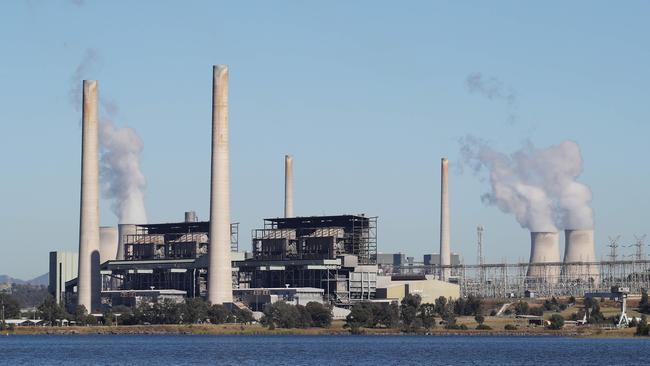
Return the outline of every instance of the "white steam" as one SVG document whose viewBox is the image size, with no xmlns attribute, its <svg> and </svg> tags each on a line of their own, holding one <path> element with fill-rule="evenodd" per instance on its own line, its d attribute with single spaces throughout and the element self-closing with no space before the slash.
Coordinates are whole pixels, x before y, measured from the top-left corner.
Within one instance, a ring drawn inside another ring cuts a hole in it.
<svg viewBox="0 0 650 366">
<path fill-rule="evenodd" d="M 478 94 L 490 100 L 501 100 L 505 101 L 508 109 L 508 123 L 513 124 L 516 122 L 517 118 L 516 112 L 517 102 L 517 95 L 514 89 L 505 85 L 503 82 L 496 77 L 492 76 L 485 76 L 479 72 L 473 72 L 467 76 L 465 83 L 468 91 L 473 94 Z"/>
<path fill-rule="evenodd" d="M 118 109 L 117 103 L 104 97 L 100 91 L 99 96 L 104 115 L 100 120 L 99 132 L 101 157 L 100 162 L 100 175 L 103 197 L 111 200 L 111 209 L 118 219 L 119 223 L 134 224 L 147 224 L 147 218 L 144 200 L 144 193 L 146 186 L 146 180 L 140 166 L 140 156 L 143 149 L 143 142 L 134 129 L 127 127 L 117 128 L 113 122 Z M 83 58 L 71 76 L 71 84 L 69 92 L 70 101 L 76 110 L 80 111 L 82 96 L 82 79 L 92 79 L 91 72 L 101 60 L 99 54 L 95 49 L 90 48 L 85 50 Z M 83 0 L 73 1 L 76 5 L 83 6 Z"/>
<path fill-rule="evenodd" d="M 101 179 L 104 196 L 112 201 L 111 208 L 118 218 L 120 223 L 137 224 L 147 223 L 147 218 L 144 201 L 144 191 L 146 187 L 146 180 L 140 168 L 140 155 L 143 149 L 143 142 L 134 130 L 128 127 L 117 128 L 110 120 L 104 119 L 100 125 L 101 161 Z"/>
<path fill-rule="evenodd" d="M 577 181 L 582 171 L 583 160 L 577 142 L 567 140 L 548 148 L 538 149 L 530 144 L 512 154 L 508 155 L 496 151 L 483 141 L 471 136 L 461 139 L 461 153 L 466 163 L 478 172 L 484 169 L 488 170 L 491 191 L 482 196 L 484 202 L 495 205 L 504 212 L 514 214 L 521 226 L 535 232 L 544 232 L 555 231 L 559 228 L 564 229 L 593 229 L 594 224 L 593 211 L 591 207 L 592 193 L 589 187 Z"/>
</svg>

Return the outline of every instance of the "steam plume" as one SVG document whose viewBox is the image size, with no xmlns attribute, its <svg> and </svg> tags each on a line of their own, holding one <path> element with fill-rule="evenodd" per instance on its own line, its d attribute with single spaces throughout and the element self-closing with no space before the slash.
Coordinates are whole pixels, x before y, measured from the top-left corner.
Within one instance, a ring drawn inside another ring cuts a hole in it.
<svg viewBox="0 0 650 366">
<path fill-rule="evenodd" d="M 100 141 L 101 149 L 100 172 L 103 196 L 112 201 L 111 206 L 113 212 L 118 218 L 119 223 L 136 224 L 143 224 L 148 222 L 144 202 L 144 193 L 146 186 L 146 180 L 140 168 L 140 155 L 143 149 L 143 142 L 134 129 L 127 127 L 117 128 L 113 122 L 118 110 L 118 105 L 115 101 L 107 99 L 100 93 L 100 102 L 105 115 L 100 120 Z M 71 86 L 69 92 L 70 102 L 79 111 L 82 90 L 81 85 L 81 80 L 86 79 L 101 60 L 99 54 L 95 49 L 90 48 L 85 50 L 83 58 L 71 77 Z"/>
<path fill-rule="evenodd" d="M 515 111 L 517 104 L 517 99 L 515 91 L 510 87 L 506 87 L 504 83 L 497 78 L 492 76 L 488 77 L 484 77 L 482 73 L 478 72 L 474 72 L 467 76 L 465 84 L 469 92 L 479 94 L 491 100 L 504 100 L 508 107 L 508 122 L 512 124 L 516 121 L 516 116 Z"/>
<path fill-rule="evenodd" d="M 128 127 L 118 128 L 108 119 L 103 119 L 100 125 L 101 163 L 101 178 L 104 196 L 112 200 L 111 208 L 118 218 L 120 223 L 139 224 L 147 223 L 146 212 L 144 202 L 144 191 L 146 187 L 146 180 L 140 169 L 140 155 L 143 149 L 143 142 L 134 130 Z"/>
<path fill-rule="evenodd" d="M 482 196 L 484 203 L 496 205 L 504 212 L 514 214 L 521 226 L 532 231 L 557 231 L 558 226 L 564 229 L 593 229 L 593 211 L 590 205 L 592 194 L 590 188 L 576 179 L 581 175 L 583 162 L 578 144 L 573 141 L 564 141 L 557 145 L 542 149 L 535 148 L 531 143 L 514 153 L 508 155 L 495 151 L 487 143 L 471 136 L 461 139 L 461 152 L 466 164 L 473 168 L 477 173 L 484 169 L 488 170 L 491 191 Z"/>
</svg>

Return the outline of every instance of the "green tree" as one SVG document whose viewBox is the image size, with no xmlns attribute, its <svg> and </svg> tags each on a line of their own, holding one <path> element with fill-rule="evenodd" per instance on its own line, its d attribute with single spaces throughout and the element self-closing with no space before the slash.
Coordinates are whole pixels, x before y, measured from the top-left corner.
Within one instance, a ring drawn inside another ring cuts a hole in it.
<svg viewBox="0 0 650 366">
<path fill-rule="evenodd" d="M 564 324 L 564 318 L 559 314 L 553 314 L 550 318 L 550 325 L 548 325 L 548 328 L 554 330 L 558 330 L 563 328 Z"/>
<path fill-rule="evenodd" d="M 476 315 L 474 318 L 476 322 L 480 325 L 484 323 L 485 319 L 486 318 L 482 315 Z"/>
<path fill-rule="evenodd" d="M 402 321 L 405 331 L 417 331 L 418 326 L 421 325 L 421 322 L 416 322 L 419 308 L 420 307 L 421 299 L 420 295 L 416 294 L 408 294 L 401 300 L 400 313 Z"/>
<path fill-rule="evenodd" d="M 87 324 L 88 311 L 84 305 L 77 305 L 74 310 L 73 314 L 71 314 L 73 319 L 77 325 L 81 325 L 82 326 Z"/>
<path fill-rule="evenodd" d="M 388 328 L 394 328 L 399 325 L 400 317 L 400 313 L 399 306 L 395 303 L 368 303 L 371 309 L 372 314 L 371 321 L 366 325 L 369 327 L 373 327 L 382 326 Z"/>
<path fill-rule="evenodd" d="M 20 305 L 18 301 L 12 296 L 5 293 L 0 293 L 0 310 L 4 304 L 4 315 L 5 319 L 9 319 L 16 318 L 20 317 Z"/>
<path fill-rule="evenodd" d="M 368 324 L 373 322 L 373 304 L 369 302 L 360 302 L 353 305 L 350 312 L 346 318 L 346 327 L 350 328 L 352 333 L 355 334 L 359 333 L 361 327 L 368 326 Z"/>
<path fill-rule="evenodd" d="M 254 322 L 256 320 L 255 319 L 251 310 L 245 308 L 241 309 L 237 307 L 233 307 L 232 312 L 231 312 L 237 322 L 245 324 L 249 324 Z"/>
<path fill-rule="evenodd" d="M 436 322 L 435 315 L 436 313 L 434 304 L 427 303 L 420 305 L 418 316 L 420 319 L 422 325 L 426 330 L 427 332 L 436 327 Z"/>
<path fill-rule="evenodd" d="M 39 312 L 40 312 L 43 319 L 48 322 L 53 326 L 56 324 L 56 320 L 63 319 L 67 315 L 65 311 L 56 301 L 52 296 L 48 296 L 38 308 Z"/>
<path fill-rule="evenodd" d="M 646 316 L 642 314 L 641 320 L 637 323 L 635 335 L 638 336 L 648 336 L 649 334 L 649 329 Z"/>
<path fill-rule="evenodd" d="M 529 313 L 529 304 L 526 302 L 522 301 L 518 301 L 515 305 L 515 306 L 514 310 L 517 315 L 528 315 Z"/>
<path fill-rule="evenodd" d="M 642 289 L 641 295 L 641 299 L 639 305 L 639 312 L 645 314 L 650 314 L 650 304 L 647 290 L 646 289 Z"/>
<path fill-rule="evenodd" d="M 309 313 L 312 321 L 312 325 L 316 327 L 320 327 L 325 328 L 330 326 L 332 321 L 332 311 L 327 307 L 323 306 L 323 304 L 318 302 L 310 302 L 306 305 L 306 309 Z"/>
<path fill-rule="evenodd" d="M 601 310 L 599 302 L 590 298 L 585 300 L 585 310 L 587 314 L 588 323 L 593 324 L 601 324 L 607 322 Z"/>
<path fill-rule="evenodd" d="M 208 316 L 208 311 L 209 307 L 207 302 L 202 299 L 198 297 L 186 299 L 184 304 L 182 318 L 183 322 L 193 324 L 204 321 Z"/>
<path fill-rule="evenodd" d="M 304 307 L 305 306 L 293 306 L 283 301 L 279 301 L 272 304 L 266 304 L 264 311 L 264 315 L 261 322 L 265 325 L 272 329 L 276 327 L 285 328 L 292 328 L 305 327 L 306 325 L 308 313 Z"/>
<path fill-rule="evenodd" d="M 228 309 L 224 306 L 219 304 L 211 305 L 207 312 L 207 316 L 212 324 L 222 324 L 226 322 L 228 318 L 229 314 Z"/>
</svg>

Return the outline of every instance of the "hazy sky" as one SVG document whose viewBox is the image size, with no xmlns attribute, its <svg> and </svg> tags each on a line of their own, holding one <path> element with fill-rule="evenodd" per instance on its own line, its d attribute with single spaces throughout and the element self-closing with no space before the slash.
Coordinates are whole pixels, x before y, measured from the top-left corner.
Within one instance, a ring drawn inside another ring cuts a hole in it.
<svg viewBox="0 0 650 366">
<path fill-rule="evenodd" d="M 211 65 L 221 63 L 230 65 L 230 97 L 232 218 L 241 223 L 240 248 L 250 248 L 250 229 L 261 226 L 263 218 L 283 214 L 283 154 L 295 156 L 295 211 L 297 215 L 360 213 L 379 216 L 379 250 L 385 252 L 401 251 L 417 257 L 437 250 L 439 241 L 439 158 L 449 156 L 451 167 L 452 251 L 461 253 L 466 263 L 476 262 L 476 225 L 484 224 L 486 261 L 528 259 L 530 235 L 510 216 L 480 201 L 489 184 L 459 166 L 459 138 L 471 134 L 490 141 L 499 151 L 512 152 L 528 140 L 542 148 L 571 138 L 580 144 L 585 162 L 581 180 L 593 189 L 598 257 L 606 253 L 607 236 L 621 234 L 625 245 L 632 244 L 634 234 L 649 233 L 650 177 L 648 166 L 650 127 L 650 3 L 645 1 L 469 2 L 452 1 L 394 2 L 362 1 L 321 2 L 111 1 L 0 1 L 0 232 L 0 272 L 27 279 L 46 272 L 49 250 L 76 250 L 78 245 L 81 115 L 70 102 L 69 92 L 79 81 L 72 76 L 90 49 L 96 56 L 83 76 L 99 80 L 100 94 L 120 107 L 115 124 L 133 127 L 144 141 L 142 167 L 147 179 L 146 203 L 150 222 L 182 221 L 184 210 L 196 210 L 201 220 L 208 217 L 210 162 Z M 499 80 L 503 93 L 492 99 L 468 91 L 465 80 L 474 73 Z M 117 223 L 106 199 L 101 202 L 102 225 Z"/>
</svg>

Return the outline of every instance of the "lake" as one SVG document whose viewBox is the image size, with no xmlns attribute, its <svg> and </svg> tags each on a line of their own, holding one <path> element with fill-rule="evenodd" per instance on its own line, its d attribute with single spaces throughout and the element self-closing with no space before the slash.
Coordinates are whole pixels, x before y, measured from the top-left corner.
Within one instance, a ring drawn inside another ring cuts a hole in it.
<svg viewBox="0 0 650 366">
<path fill-rule="evenodd" d="M 0 337 L 0 365 L 201 365 L 205 364 L 230 365 L 412 365 L 420 364 L 431 365 L 589 365 L 604 364 L 647 365 L 650 352 L 650 339 L 585 339 L 553 337 L 397 336 L 219 336 L 195 335 L 16 335 L 7 337 Z"/>
</svg>

